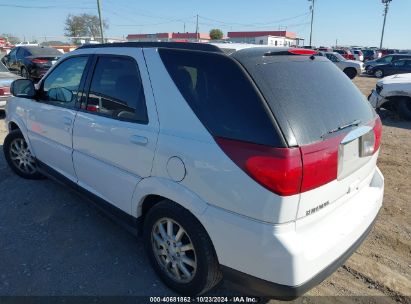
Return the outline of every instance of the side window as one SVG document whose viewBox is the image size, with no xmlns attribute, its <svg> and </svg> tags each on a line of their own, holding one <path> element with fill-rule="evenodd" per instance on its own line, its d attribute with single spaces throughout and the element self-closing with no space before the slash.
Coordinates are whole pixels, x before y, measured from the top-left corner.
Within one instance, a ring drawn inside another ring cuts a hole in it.
<svg viewBox="0 0 411 304">
<path fill-rule="evenodd" d="M 396 61 L 393 63 L 396 67 L 400 67 L 405 66 L 406 61 L 404 60 L 398 60 L 400 61 Z"/>
<path fill-rule="evenodd" d="M 47 77 L 43 83 L 42 98 L 44 100 L 59 105 L 73 107 L 76 102 L 82 77 L 88 60 L 88 56 L 83 56 L 79 57 L 75 57 L 67 59 L 59 64 Z"/>
<path fill-rule="evenodd" d="M 205 54 L 195 51 L 185 51 L 160 49 L 160 56 L 167 70 L 181 94 L 195 114 L 212 135 L 225 138 L 264 144 L 272 146 L 281 146 L 281 141 L 266 111 L 263 106 L 262 101 L 249 79 L 238 64 L 234 60 L 220 54 Z"/>
<path fill-rule="evenodd" d="M 116 119 L 132 121 L 143 123 L 148 123 L 148 119 L 143 86 L 137 64 L 132 58 L 108 56 L 99 57 L 95 67 L 86 105 L 85 110 L 111 117 Z"/>
<path fill-rule="evenodd" d="M 23 48 L 19 48 L 16 54 L 17 58 L 17 59 L 21 59 L 23 58 L 25 53 L 25 49 Z"/>
</svg>

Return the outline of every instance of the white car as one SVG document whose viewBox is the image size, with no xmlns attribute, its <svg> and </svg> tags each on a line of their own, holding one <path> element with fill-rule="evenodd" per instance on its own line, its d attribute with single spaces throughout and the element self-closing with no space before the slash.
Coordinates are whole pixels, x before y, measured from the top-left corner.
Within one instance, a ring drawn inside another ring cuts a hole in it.
<svg viewBox="0 0 411 304">
<path fill-rule="evenodd" d="M 285 48 L 254 47 L 238 50 L 227 44 L 228 51 L 209 44 L 169 43 L 116 43 L 82 47 L 63 56 L 40 81 L 35 89 L 30 79 L 16 80 L 11 87 L 12 97 L 7 105 L 7 135 L 3 148 L 8 165 L 20 176 L 33 179 L 48 176 L 64 181 L 115 211 L 142 231 L 146 250 L 152 265 L 164 283 L 181 294 L 196 295 L 211 289 L 224 277 L 251 294 L 290 298 L 297 297 L 326 278 L 350 256 L 367 236 L 382 205 L 385 180 L 376 165 L 381 139 L 381 121 L 364 97 L 348 78 L 326 58 L 313 56 L 313 50 Z"/>
<path fill-rule="evenodd" d="M 406 74 L 399 74 L 385 77 L 377 82 L 376 87 L 372 92 L 368 98 L 372 106 L 377 109 L 384 108 L 395 111 L 404 119 L 411 120 L 411 72 Z"/>
<path fill-rule="evenodd" d="M 327 58 L 331 61 L 339 68 L 351 79 L 355 78 L 357 75 L 361 75 L 365 70 L 364 65 L 364 63 L 360 61 L 350 60 L 345 59 L 342 55 L 336 52 L 319 52 L 318 54 Z"/>
</svg>

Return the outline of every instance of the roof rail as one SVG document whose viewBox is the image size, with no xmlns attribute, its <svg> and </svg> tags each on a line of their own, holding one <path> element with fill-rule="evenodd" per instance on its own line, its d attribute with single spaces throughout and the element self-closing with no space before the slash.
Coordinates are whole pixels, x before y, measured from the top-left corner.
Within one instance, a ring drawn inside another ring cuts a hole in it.
<svg viewBox="0 0 411 304">
<path fill-rule="evenodd" d="M 91 44 L 84 45 L 78 48 L 79 49 L 95 48 L 118 47 L 127 47 L 150 48 L 166 48 L 188 50 L 196 50 L 210 52 L 222 53 L 221 49 L 214 45 L 205 43 L 197 43 L 175 42 L 120 42 L 118 43 Z"/>
</svg>

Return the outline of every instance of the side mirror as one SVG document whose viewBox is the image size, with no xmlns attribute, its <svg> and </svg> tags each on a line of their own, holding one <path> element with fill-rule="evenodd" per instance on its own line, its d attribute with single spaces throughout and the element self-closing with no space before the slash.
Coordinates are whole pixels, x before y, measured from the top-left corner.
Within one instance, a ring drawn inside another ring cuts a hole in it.
<svg viewBox="0 0 411 304">
<path fill-rule="evenodd" d="M 72 91 L 66 88 L 62 87 L 55 87 L 57 88 L 53 88 L 49 89 L 47 94 L 49 99 L 49 100 L 62 102 L 66 103 L 70 103 L 73 99 L 73 95 Z"/>
<path fill-rule="evenodd" d="M 34 99 L 36 95 L 36 92 L 33 81 L 28 79 L 18 79 L 14 81 L 13 81 L 10 88 L 10 92 L 13 96 L 31 99 Z"/>
</svg>

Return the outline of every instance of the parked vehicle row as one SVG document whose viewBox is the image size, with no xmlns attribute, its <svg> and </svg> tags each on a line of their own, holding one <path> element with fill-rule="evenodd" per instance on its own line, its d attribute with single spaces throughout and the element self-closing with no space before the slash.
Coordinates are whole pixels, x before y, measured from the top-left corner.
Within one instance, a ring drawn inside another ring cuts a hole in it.
<svg viewBox="0 0 411 304">
<path fill-rule="evenodd" d="M 58 59 L 61 57 L 62 53 L 55 49 L 50 47 L 32 46 L 20 46 L 11 50 L 10 53 L 3 57 L 2 60 L 3 64 L 11 71 L 25 78 L 36 80 L 39 80 Z"/>
<path fill-rule="evenodd" d="M 3 149 L 8 164 L 19 176 L 36 179 L 46 175 L 63 181 L 120 214 L 142 230 L 146 251 L 153 267 L 165 284 L 180 293 L 190 295 L 201 294 L 214 287 L 224 276 L 252 294 L 290 298 L 297 297 L 324 279 L 344 263 L 370 232 L 382 203 L 385 181 L 376 164 L 381 140 L 382 125 L 378 116 L 355 85 L 329 60 L 312 50 L 262 47 L 180 43 L 121 43 L 82 47 L 63 56 L 35 87 L 29 79 L 16 80 L 11 87 L 12 96 L 7 104 L 6 123 L 9 131 Z"/>
</svg>

